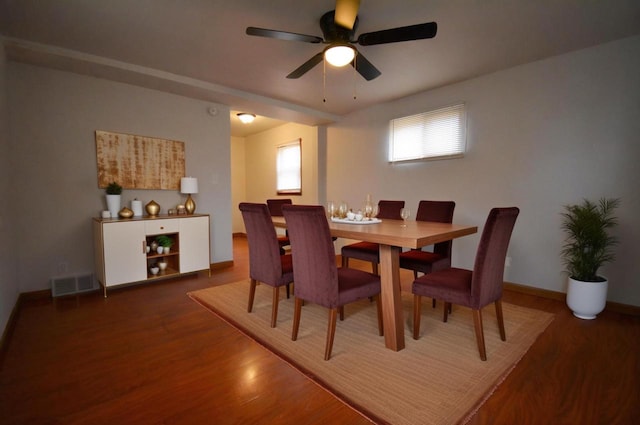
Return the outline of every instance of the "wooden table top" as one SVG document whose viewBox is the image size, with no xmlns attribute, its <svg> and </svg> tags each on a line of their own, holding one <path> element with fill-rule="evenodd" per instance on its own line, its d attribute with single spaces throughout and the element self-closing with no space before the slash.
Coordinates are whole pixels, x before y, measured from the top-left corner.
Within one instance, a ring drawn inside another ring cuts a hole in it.
<svg viewBox="0 0 640 425">
<path fill-rule="evenodd" d="M 329 225 L 332 236 L 367 241 L 381 244 L 411 248 L 418 248 L 472 234 L 477 232 L 477 226 L 409 220 L 405 221 L 384 219 L 381 223 L 369 224 L 348 224 L 329 221 Z M 275 227 L 287 228 L 283 217 L 272 217 Z"/>
</svg>

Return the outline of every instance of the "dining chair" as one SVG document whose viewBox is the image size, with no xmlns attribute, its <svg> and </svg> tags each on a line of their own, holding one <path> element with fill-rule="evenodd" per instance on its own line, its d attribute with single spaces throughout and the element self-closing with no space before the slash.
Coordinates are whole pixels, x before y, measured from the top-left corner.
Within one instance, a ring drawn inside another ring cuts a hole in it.
<svg viewBox="0 0 640 425">
<path fill-rule="evenodd" d="M 451 266 L 452 240 L 447 241 L 434 244 L 432 251 L 426 251 L 422 249 L 413 249 L 400 253 L 399 260 L 399 264 L 400 268 L 412 270 L 415 280 L 418 276 L 418 272 L 425 274 Z M 436 201 L 422 200 L 419 203 L 416 215 L 416 221 L 423 221 L 447 223 L 452 223 L 455 206 L 455 202 L 451 201 Z M 432 303 L 435 308 L 435 298 Z"/>
<path fill-rule="evenodd" d="M 270 215 L 273 217 L 282 217 L 282 206 L 292 204 L 292 200 L 287 198 L 277 198 L 275 199 L 267 199 L 266 201 L 269 211 Z M 281 254 L 285 254 L 285 247 L 290 245 L 288 234 L 288 230 L 285 230 L 285 235 L 278 235 L 278 243 L 281 250 Z"/>
<path fill-rule="evenodd" d="M 425 296 L 445 301 L 444 321 L 448 320 L 446 305 L 455 304 L 472 308 L 477 345 L 481 360 L 486 361 L 486 349 L 485 345 L 481 309 L 494 302 L 501 339 L 506 341 L 502 307 L 503 276 L 506 255 L 512 233 L 519 210 L 516 206 L 508 208 L 493 208 L 490 212 L 486 221 L 477 250 L 474 266 L 473 270 L 450 267 L 426 274 L 416 279 L 412 285 L 412 292 L 414 296 L 414 319 L 413 338 L 418 340 L 420 329 L 421 305 L 421 297 Z"/>
<path fill-rule="evenodd" d="M 372 263 L 372 272 L 378 276 L 379 252 L 379 244 L 375 243 L 363 241 L 344 246 L 341 250 L 342 267 L 349 267 L 349 258 L 353 258 Z M 378 213 L 376 217 L 382 219 L 387 219 L 402 220 L 400 213 L 401 209 L 404 208 L 405 202 L 392 200 L 380 200 L 378 204 Z"/>
<path fill-rule="evenodd" d="M 336 266 L 335 248 L 332 241 L 325 211 L 322 206 L 297 205 L 284 205 L 283 210 L 291 241 L 295 284 L 295 302 L 292 335 L 293 342 L 297 339 L 303 302 L 310 302 L 329 308 L 329 320 L 326 339 L 324 360 L 330 360 L 336 327 L 337 314 L 343 321 L 345 305 L 362 299 L 376 297 L 379 335 L 383 335 L 382 310 L 380 296 L 380 277 L 364 271 Z"/>
<path fill-rule="evenodd" d="M 279 287 L 284 286 L 288 287 L 293 281 L 293 271 L 292 258 L 290 254 L 282 255 L 278 244 L 276 231 L 266 204 L 252 203 L 240 203 L 239 205 L 245 225 L 249 249 L 250 291 L 247 311 L 251 314 L 253 306 L 257 282 L 261 282 L 273 287 L 271 323 L 271 327 L 276 327 L 279 297 Z"/>
</svg>

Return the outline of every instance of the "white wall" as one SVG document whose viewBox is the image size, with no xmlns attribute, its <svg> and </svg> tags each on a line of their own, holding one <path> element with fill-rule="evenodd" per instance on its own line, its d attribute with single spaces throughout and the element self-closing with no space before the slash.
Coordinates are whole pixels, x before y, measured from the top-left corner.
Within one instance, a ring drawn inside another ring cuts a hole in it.
<svg viewBox="0 0 640 425">
<path fill-rule="evenodd" d="M 4 330 L 18 297 L 18 285 L 15 248 L 18 243 L 14 229 L 12 217 L 19 206 L 13 201 L 12 183 L 15 181 L 10 170 L 10 151 L 11 151 L 6 89 L 6 79 L 7 63 L 5 59 L 4 46 L 0 41 L 0 167 L 0 196 L 4 201 L 0 210 L 0 231 L 3 241 L 0 245 L 0 329 Z"/>
<path fill-rule="evenodd" d="M 489 210 L 496 206 L 519 206 L 521 211 L 512 239 L 508 256 L 512 256 L 512 265 L 507 271 L 506 280 L 549 290 L 566 291 L 566 280 L 559 254 L 564 238 L 560 229 L 562 206 L 585 198 L 620 197 L 623 203 L 618 213 L 620 225 L 615 232 L 620 238 L 616 262 L 602 270 L 610 279 L 609 300 L 640 306 L 640 251 L 638 247 L 640 206 L 638 159 L 640 155 L 640 79 L 640 37 L 634 37 L 514 68 L 370 108 L 355 114 L 328 128 L 327 166 L 327 199 L 360 205 L 368 192 L 376 199 L 404 199 L 414 212 L 420 199 L 452 200 L 456 202 L 455 222 L 478 225 L 481 230 Z M 465 101 L 468 112 L 468 152 L 464 159 L 398 164 L 387 163 L 388 120 Z M 479 238 L 479 234 L 454 241 L 454 266 L 472 267 Z"/>
<path fill-rule="evenodd" d="M 232 200 L 231 204 L 232 222 L 232 233 L 244 233 L 245 231 L 242 216 L 238 208 L 239 203 L 246 200 L 246 185 L 247 179 L 245 161 L 246 156 L 245 139 L 241 137 L 231 137 L 231 186 Z"/>
<path fill-rule="evenodd" d="M 199 179 L 199 193 L 193 197 L 197 204 L 196 212 L 211 214 L 211 262 L 232 261 L 231 216 L 230 134 L 229 111 L 227 107 L 133 86 L 39 67 L 8 62 L 8 98 L 11 135 L 11 194 L 5 198 L 19 207 L 19 213 L 10 225 L 16 230 L 19 243 L 15 244 L 20 292 L 49 289 L 49 277 L 60 273 L 60 263 L 66 263 L 70 274 L 94 269 L 91 219 L 106 207 L 103 190 L 98 188 L 94 130 L 103 130 L 185 141 L 186 173 Z M 185 199 L 176 191 L 144 190 L 124 190 L 123 201 L 126 206 L 135 196 L 145 204 L 152 199 L 161 205 L 163 213 Z M 221 112 L 213 117 L 206 112 L 209 106 L 215 107 Z"/>
</svg>

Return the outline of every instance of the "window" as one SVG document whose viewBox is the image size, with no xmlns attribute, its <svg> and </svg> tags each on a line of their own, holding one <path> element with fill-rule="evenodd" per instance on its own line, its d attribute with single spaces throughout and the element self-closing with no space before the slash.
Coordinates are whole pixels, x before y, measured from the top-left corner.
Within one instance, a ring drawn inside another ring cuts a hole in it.
<svg viewBox="0 0 640 425">
<path fill-rule="evenodd" d="M 438 159 L 462 157 L 466 146 L 466 117 L 464 104 L 457 105 L 402 118 L 392 120 L 390 124 L 390 143 L 389 158 L 391 162 L 422 159 Z"/>
<path fill-rule="evenodd" d="M 277 147 L 277 194 L 301 194 L 301 139 Z"/>
</svg>

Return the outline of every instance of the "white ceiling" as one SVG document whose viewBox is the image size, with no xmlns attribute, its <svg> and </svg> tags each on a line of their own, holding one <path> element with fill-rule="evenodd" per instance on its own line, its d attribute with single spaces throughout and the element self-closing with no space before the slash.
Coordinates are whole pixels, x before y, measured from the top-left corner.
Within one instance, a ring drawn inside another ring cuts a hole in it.
<svg viewBox="0 0 640 425">
<path fill-rule="evenodd" d="M 638 34 L 640 30 L 640 0 L 362 0 L 359 15 L 360 24 L 356 34 L 431 21 L 438 22 L 438 34 L 434 39 L 373 46 L 358 46 L 359 51 L 383 73 L 368 83 L 350 68 L 326 68 L 326 85 L 323 90 L 323 65 L 319 65 L 298 80 L 291 80 L 284 77 L 322 49 L 323 45 L 246 36 L 245 27 L 253 26 L 321 36 L 318 20 L 322 14 L 334 8 L 335 0 L 185 0 L 115 0 L 103 1 L 69 0 L 0 0 L 0 29 L 9 59 L 121 81 L 228 105 L 234 111 L 251 112 L 266 120 L 275 119 L 275 125 L 290 121 L 313 125 L 337 121 L 343 115 L 372 105 L 544 58 Z M 249 135 L 248 126 L 236 126 L 232 119 L 232 135 Z"/>
</svg>

